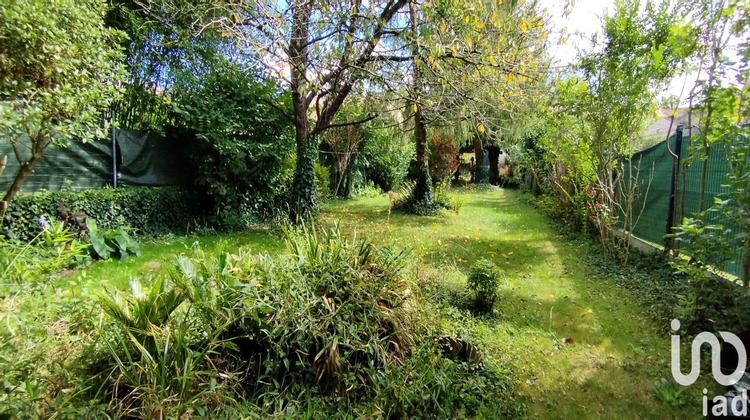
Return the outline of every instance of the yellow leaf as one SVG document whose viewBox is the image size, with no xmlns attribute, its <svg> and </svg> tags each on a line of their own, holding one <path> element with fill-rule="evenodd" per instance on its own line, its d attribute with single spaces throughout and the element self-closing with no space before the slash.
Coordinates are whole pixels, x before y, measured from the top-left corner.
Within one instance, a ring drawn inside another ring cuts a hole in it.
<svg viewBox="0 0 750 420">
<path fill-rule="evenodd" d="M 279 77 L 282 78 L 284 77 L 283 70 L 280 70 L 279 73 Z"/>
<path fill-rule="evenodd" d="M 413 111 L 416 113 L 418 111 L 418 107 L 416 103 L 414 103 L 413 106 Z"/>
<path fill-rule="evenodd" d="M 484 125 L 480 124 L 477 126 L 477 131 L 478 129 L 479 133 L 484 133 L 485 131 Z"/>
</svg>

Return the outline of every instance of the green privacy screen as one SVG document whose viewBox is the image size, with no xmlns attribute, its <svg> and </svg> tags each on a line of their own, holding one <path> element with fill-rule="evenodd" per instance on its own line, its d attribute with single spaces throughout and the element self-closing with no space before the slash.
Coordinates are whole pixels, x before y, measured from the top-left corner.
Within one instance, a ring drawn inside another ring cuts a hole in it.
<svg viewBox="0 0 750 420">
<path fill-rule="evenodd" d="M 43 189 L 55 191 L 66 187 L 75 190 L 113 186 L 113 157 L 112 138 L 86 142 L 72 141 L 65 147 L 49 147 L 22 186 L 21 193 L 32 193 Z M 186 170 L 187 166 L 184 160 L 182 150 L 182 142 L 176 138 L 166 138 L 157 134 L 144 131 L 126 130 L 115 130 L 115 158 L 118 186 L 148 186 L 181 185 L 187 183 Z M 19 165 L 9 141 L 5 138 L 0 143 L 0 156 L 8 156 L 8 164 L 0 179 L 0 191 L 6 192 L 13 181 Z M 19 144 L 21 153 L 25 156 L 29 151 L 29 139 L 20 139 Z"/>
<path fill-rule="evenodd" d="M 668 217 L 673 165 L 674 160 L 667 150 L 664 142 L 636 153 L 625 168 L 625 180 L 632 173 L 638 185 L 637 196 L 633 205 L 634 218 L 643 209 L 641 216 L 632 233 L 637 237 L 664 246 Z M 686 168 L 680 163 L 675 193 L 675 214 L 674 223 L 679 225 L 683 217 L 690 217 L 699 210 L 702 168 L 702 162 L 696 160 Z M 728 171 L 725 150 L 717 145 L 711 148 L 707 164 L 704 208 L 712 206 L 715 198 L 728 190 L 722 186 Z M 731 274 L 741 277 L 741 254 L 736 259 L 727 263 L 722 269 Z M 679 157 L 683 160 L 688 156 L 690 140 L 685 130 Z M 717 215 L 712 215 L 712 222 L 728 227 L 734 225 L 729 221 L 717 219 Z M 669 137 L 669 144 L 672 151 L 676 150 L 676 134 Z M 680 245 L 681 251 L 690 252 L 688 244 L 683 241 Z M 739 242 L 736 249 L 741 249 Z"/>
</svg>

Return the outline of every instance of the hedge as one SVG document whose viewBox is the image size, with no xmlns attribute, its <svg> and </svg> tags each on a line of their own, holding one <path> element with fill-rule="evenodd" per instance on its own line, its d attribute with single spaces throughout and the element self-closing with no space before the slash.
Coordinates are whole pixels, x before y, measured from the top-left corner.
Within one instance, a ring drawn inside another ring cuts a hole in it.
<svg viewBox="0 0 750 420">
<path fill-rule="evenodd" d="M 59 201 L 61 200 L 70 212 L 83 212 L 89 217 L 94 218 L 100 228 L 115 228 L 119 226 L 127 226 L 133 229 L 135 234 L 141 236 L 157 236 L 169 233 L 186 233 L 203 215 L 202 206 L 198 204 L 190 190 L 183 187 L 134 187 L 115 189 L 111 188 L 76 191 L 44 191 L 17 197 L 10 205 L 3 221 L 2 232 L 6 238 L 28 241 L 40 232 L 39 219 L 42 215 L 48 220 L 60 220 Z"/>
</svg>

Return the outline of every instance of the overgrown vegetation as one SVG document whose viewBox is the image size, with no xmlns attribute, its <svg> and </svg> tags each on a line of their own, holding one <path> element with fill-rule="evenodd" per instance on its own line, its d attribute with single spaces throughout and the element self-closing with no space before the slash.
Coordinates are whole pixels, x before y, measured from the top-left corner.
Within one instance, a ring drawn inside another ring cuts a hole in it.
<svg viewBox="0 0 750 420">
<path fill-rule="evenodd" d="M 114 370 L 108 381 L 112 408 L 119 414 L 151 416 L 159 412 L 174 416 L 198 406 L 206 413 L 219 411 L 226 402 L 250 402 L 268 414 L 291 413 L 311 401 L 331 401 L 333 410 L 343 404 L 386 415 L 416 415 L 426 408 L 437 415 L 463 412 L 468 415 L 497 414 L 500 401 L 483 395 L 485 389 L 508 393 L 513 386 L 492 367 L 474 374 L 468 365 L 446 361 L 435 351 L 430 338 L 418 335 L 423 327 L 417 327 L 413 287 L 402 272 L 405 256 L 365 240 L 345 239 L 337 227 L 318 231 L 305 225 L 299 230 L 286 232 L 287 255 L 273 259 L 268 255 L 254 255 L 242 248 L 235 255 L 221 248 L 213 256 L 196 247 L 189 256 L 179 258 L 168 279 L 158 279 L 147 289 L 133 279 L 129 296 L 111 294 L 101 299 L 104 310 L 112 318 L 105 335 Z M 406 385 L 415 380 L 420 387 Z"/>
<path fill-rule="evenodd" d="M 278 204 L 277 199 L 286 183 L 284 162 L 293 152 L 292 128 L 281 113 L 265 104 L 279 94 L 277 88 L 270 82 L 263 81 L 260 74 L 242 69 L 238 64 L 218 61 L 206 73 L 191 77 L 185 76 L 176 83 L 172 105 L 176 123 L 182 129 L 173 134 L 181 137 L 186 144 L 185 154 L 190 164 L 190 173 L 197 199 L 208 203 L 210 212 L 217 215 L 218 224 L 228 224 L 231 229 L 247 228 L 247 217 L 272 217 Z"/>
<path fill-rule="evenodd" d="M 169 234 L 186 234 L 198 225 L 203 224 L 206 216 L 205 205 L 187 189 L 176 187 L 162 187 L 156 188 L 141 187 L 137 188 L 106 189 L 77 191 L 46 191 L 18 197 L 10 206 L 5 216 L 2 226 L 3 235 L 11 240 L 29 241 L 41 231 L 38 221 L 42 218 L 51 221 L 60 220 L 60 202 L 64 204 L 70 211 L 84 213 L 89 217 L 95 219 L 101 229 L 116 229 L 121 226 L 128 226 L 139 236 L 154 237 Z"/>
</svg>

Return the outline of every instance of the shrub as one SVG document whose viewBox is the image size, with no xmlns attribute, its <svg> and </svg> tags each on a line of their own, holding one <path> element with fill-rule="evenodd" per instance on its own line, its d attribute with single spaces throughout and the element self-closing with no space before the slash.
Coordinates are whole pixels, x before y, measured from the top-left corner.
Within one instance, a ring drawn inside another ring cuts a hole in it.
<svg viewBox="0 0 750 420">
<path fill-rule="evenodd" d="M 314 166 L 316 197 L 316 201 L 318 201 L 329 198 L 331 194 L 330 179 L 330 170 L 326 166 L 316 162 Z M 279 197 L 280 201 L 285 204 L 289 204 L 290 196 L 294 177 L 294 173 L 296 169 L 296 156 L 293 156 L 284 160 L 284 172 L 285 180 L 284 187 Z"/>
<path fill-rule="evenodd" d="M 137 242 L 128 233 L 128 229 L 124 227 L 120 227 L 103 231 L 99 230 L 95 220 L 90 218 L 87 222 L 88 237 L 91 243 L 91 254 L 93 258 L 102 259 L 117 258 L 121 260 L 127 260 L 130 255 L 140 256 L 140 248 Z"/>
<path fill-rule="evenodd" d="M 354 172 L 362 173 L 361 182 L 371 181 L 383 191 L 395 191 L 400 187 L 406 177 L 409 165 L 415 153 L 413 140 L 398 129 L 385 129 L 381 130 L 366 130 L 364 144 L 361 152 L 356 159 Z"/>
<path fill-rule="evenodd" d="M 491 361 L 487 361 L 482 368 L 477 370 L 472 362 L 458 362 L 445 358 L 438 349 L 430 346 L 423 346 L 416 350 L 416 354 L 403 366 L 396 366 L 393 373 L 383 384 L 373 404 L 379 411 L 375 417 L 394 418 L 522 418 L 525 411 L 524 405 L 517 400 L 509 373 L 503 371 Z"/>
<path fill-rule="evenodd" d="M 71 191 L 45 191 L 18 197 L 11 203 L 5 217 L 2 229 L 3 236 L 12 240 L 29 241 L 42 231 L 38 223 L 40 216 L 52 221 L 59 217 L 59 204 L 60 200 L 72 212 L 82 212 L 91 218 L 96 219 L 100 229 L 115 229 L 121 226 L 129 226 L 136 235 L 155 236 L 176 232 L 187 232 L 190 227 L 195 225 L 195 221 L 203 216 L 202 206 L 187 189 L 176 187 L 138 187 L 117 189 L 94 189 L 75 192 Z"/>
<path fill-rule="evenodd" d="M 416 183 L 410 180 L 403 183 L 398 192 L 395 193 L 392 200 L 393 208 L 399 210 L 412 214 L 424 216 L 437 215 L 440 211 L 440 206 L 435 200 L 430 204 L 426 204 L 423 202 L 417 202 L 414 198 L 414 191 Z"/>
<path fill-rule="evenodd" d="M 481 185 L 484 184 L 489 184 L 489 165 L 486 165 L 480 162 L 475 165 L 475 173 L 474 182 Z"/>
<path fill-rule="evenodd" d="M 371 181 L 366 181 L 368 182 L 355 186 L 353 193 L 355 196 L 362 197 L 372 198 L 377 197 L 383 194 L 383 191 Z"/>
<path fill-rule="evenodd" d="M 267 216 L 276 196 L 281 193 L 285 183 L 284 160 L 293 154 L 294 146 L 292 127 L 280 112 L 267 105 L 266 100 L 272 100 L 279 90 L 269 82 L 262 82 L 259 74 L 219 60 L 204 74 L 185 74 L 178 78 L 173 103 L 175 124 L 179 127 L 174 133 L 186 142 L 186 155 L 196 190 L 208 199 L 215 213 L 225 212 L 240 214 L 250 212 L 254 215 Z"/>
<path fill-rule="evenodd" d="M 72 267 L 83 261 L 88 252 L 87 245 L 82 244 L 75 240 L 76 234 L 58 222 L 52 222 L 28 242 L 8 241 L 0 238 L 0 278 L 12 283 L 33 282 L 38 281 L 50 275 Z M 39 224 L 48 224 L 44 219 L 40 219 Z"/>
<path fill-rule="evenodd" d="M 491 311 L 499 294 L 499 289 L 501 272 L 497 266 L 492 262 L 483 258 L 473 264 L 467 283 L 468 287 L 473 294 L 477 309 L 484 311 Z"/>
<path fill-rule="evenodd" d="M 329 168 L 323 165 L 316 163 L 314 167 L 315 176 L 316 180 L 316 192 L 318 201 L 329 198 L 331 194 L 330 181 L 330 173 Z"/>
<path fill-rule="evenodd" d="M 430 140 L 429 170 L 434 183 L 439 183 L 449 178 L 453 172 L 457 170 L 460 164 L 458 157 L 458 150 L 455 146 L 452 138 L 440 134 L 435 132 Z"/>
<path fill-rule="evenodd" d="M 690 279 L 688 288 L 689 292 L 683 299 L 676 310 L 677 317 L 681 322 L 681 328 L 688 333 L 695 334 L 704 331 L 728 331 L 740 334 L 750 332 L 750 293 L 747 289 L 727 280 L 710 275 L 700 269 L 694 269 L 689 272 Z"/>
<path fill-rule="evenodd" d="M 113 295 L 102 298 L 102 304 L 117 328 L 107 328 L 114 333 L 107 341 L 116 374 L 111 380 L 110 395 L 120 411 L 142 416 L 153 414 L 157 408 L 166 413 L 177 413 L 188 404 L 216 402 L 218 397 L 256 399 L 260 406 L 282 410 L 287 401 L 300 395 L 341 396 L 359 398 L 374 388 L 389 369 L 403 365 L 414 340 L 406 304 L 405 282 L 400 278 L 403 256 L 364 240 L 345 240 L 337 228 L 318 231 L 304 226 L 301 231 L 287 233 L 287 255 L 276 262 L 267 255 L 253 255 L 242 249 L 234 255 L 221 251 L 208 256 L 197 248 L 191 258 L 180 256 L 168 282 L 157 281 L 147 292 L 134 282 L 134 291 L 127 297 Z"/>
</svg>

